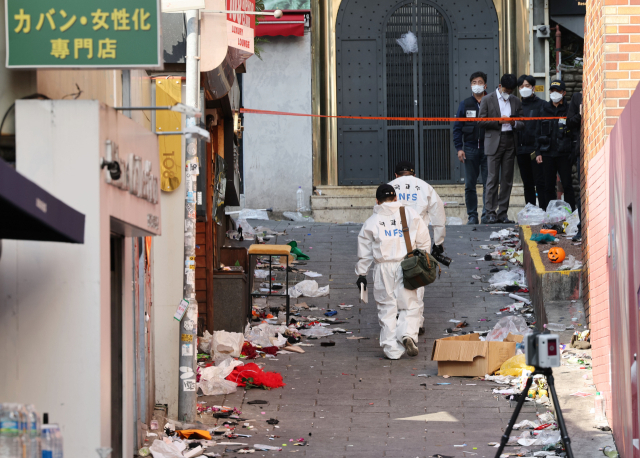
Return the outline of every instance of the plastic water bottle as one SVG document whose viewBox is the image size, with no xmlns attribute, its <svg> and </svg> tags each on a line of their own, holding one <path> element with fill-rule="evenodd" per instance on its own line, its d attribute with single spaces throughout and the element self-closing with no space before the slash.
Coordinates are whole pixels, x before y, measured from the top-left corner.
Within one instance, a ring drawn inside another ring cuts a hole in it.
<svg viewBox="0 0 640 458">
<path fill-rule="evenodd" d="M 558 332 L 567 330 L 566 329 L 566 325 L 557 323 L 549 323 L 543 326 L 550 331 Z"/>
<path fill-rule="evenodd" d="M 52 424 L 55 440 L 55 449 L 54 453 L 53 458 L 63 458 L 63 440 L 60 428 L 58 424 Z"/>
<path fill-rule="evenodd" d="M 30 450 L 27 456 L 29 458 L 41 458 L 41 449 L 40 426 L 40 420 L 34 405 L 27 406 L 28 418 Z"/>
<path fill-rule="evenodd" d="M 297 211 L 300 212 L 304 211 L 305 206 L 304 199 L 304 193 L 301 187 L 300 185 L 298 190 L 296 194 L 297 204 Z"/>
<path fill-rule="evenodd" d="M 595 419 L 596 423 L 606 423 L 606 401 L 604 397 L 601 392 L 597 392 L 595 399 Z"/>
<path fill-rule="evenodd" d="M 56 451 L 56 442 L 55 433 L 51 425 L 47 424 L 43 424 L 41 427 L 41 442 L 42 458 L 53 458 Z"/>
<path fill-rule="evenodd" d="M 20 434 L 21 450 L 22 456 L 27 458 L 31 456 L 31 449 L 29 415 L 26 406 L 22 405 L 18 405 L 18 410 L 20 417 Z"/>
<path fill-rule="evenodd" d="M 5 403 L 0 406 L 0 457 L 5 458 L 22 458 L 22 452 L 20 438 L 20 415 L 16 404 Z"/>
</svg>

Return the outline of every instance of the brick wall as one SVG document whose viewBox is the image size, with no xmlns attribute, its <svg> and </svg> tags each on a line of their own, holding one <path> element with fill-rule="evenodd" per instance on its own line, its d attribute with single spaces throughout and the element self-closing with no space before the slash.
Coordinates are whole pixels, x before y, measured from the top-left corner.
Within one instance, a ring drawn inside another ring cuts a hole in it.
<svg viewBox="0 0 640 458">
<path fill-rule="evenodd" d="M 583 80 L 582 189 L 581 196 L 583 207 L 583 257 L 585 265 L 583 272 L 583 298 L 592 333 L 594 380 L 597 388 L 606 394 L 608 401 L 609 419 L 611 406 L 610 369 L 610 328 L 608 274 L 606 267 L 609 199 L 608 194 L 608 154 L 603 147 L 608 136 L 640 79 L 640 0 L 590 0 L 586 2 L 584 67 Z"/>
</svg>

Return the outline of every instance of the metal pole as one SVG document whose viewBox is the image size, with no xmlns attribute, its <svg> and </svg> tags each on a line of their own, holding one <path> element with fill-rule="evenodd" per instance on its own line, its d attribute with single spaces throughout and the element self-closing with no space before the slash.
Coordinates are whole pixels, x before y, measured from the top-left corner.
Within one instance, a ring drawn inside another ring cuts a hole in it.
<svg viewBox="0 0 640 458">
<path fill-rule="evenodd" d="M 197 393 L 196 383 L 198 306 L 195 295 L 195 247 L 196 225 L 196 190 L 197 174 L 192 173 L 192 164 L 197 164 L 197 138 L 187 138 L 185 160 L 186 169 L 185 180 L 185 226 L 184 249 L 185 260 L 184 277 L 184 297 L 189 303 L 187 310 L 180 323 L 179 362 L 179 386 L 178 409 L 179 421 L 193 421 L 196 414 Z M 199 75 L 198 56 L 199 15 L 197 10 L 185 11 L 185 17 L 187 33 L 186 44 L 186 105 L 193 107 L 198 107 L 198 79 Z M 196 126 L 196 120 L 195 116 L 187 115 L 185 123 L 186 127 Z"/>
<path fill-rule="evenodd" d="M 561 32 L 559 23 L 556 27 L 556 35 L 555 33 L 556 41 L 556 76 L 558 80 L 562 79 L 560 64 L 561 66 Z"/>
</svg>

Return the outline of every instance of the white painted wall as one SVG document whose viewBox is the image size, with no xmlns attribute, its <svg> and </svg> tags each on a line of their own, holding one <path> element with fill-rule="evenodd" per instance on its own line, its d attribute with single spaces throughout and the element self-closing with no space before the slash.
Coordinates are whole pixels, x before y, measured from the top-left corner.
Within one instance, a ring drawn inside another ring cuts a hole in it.
<svg viewBox="0 0 640 458">
<path fill-rule="evenodd" d="M 247 208 L 272 208 L 276 211 L 295 211 L 297 186 L 302 186 L 309 207 L 312 188 L 312 118 L 250 114 L 245 114 L 244 149 L 244 189 Z M 247 72 L 243 77 L 243 104 L 245 108 L 301 113 L 312 113 L 311 76 L 311 35 L 306 29 L 304 37 L 268 37 L 269 42 L 261 44 L 263 61 L 254 56 L 247 61 Z"/>
<path fill-rule="evenodd" d="M 48 412 L 52 423 L 60 424 L 64 438 L 65 456 L 96 457 L 96 448 L 111 445 L 111 409 L 110 260 L 109 251 L 110 219 L 114 214 L 131 229 L 133 220 L 143 229 L 149 213 L 159 216 L 158 207 L 105 183 L 99 165 L 107 137 L 119 143 L 122 156 L 132 152 L 152 161 L 152 171 L 157 177 L 159 169 L 157 137 L 133 121 L 95 101 L 19 101 L 16 106 L 17 134 L 17 171 L 85 216 L 85 241 L 82 245 L 51 242 L 12 241 L 4 240 L 0 268 L 0 401 L 34 403 L 40 413 Z M 134 334 L 132 300 L 131 237 L 124 240 L 123 281 L 123 444 L 125 455 L 133 451 Z"/>
</svg>

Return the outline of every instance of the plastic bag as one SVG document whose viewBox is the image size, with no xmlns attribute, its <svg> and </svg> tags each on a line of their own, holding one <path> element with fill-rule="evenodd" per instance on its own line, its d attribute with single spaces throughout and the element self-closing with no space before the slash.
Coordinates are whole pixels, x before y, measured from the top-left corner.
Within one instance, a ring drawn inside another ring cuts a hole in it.
<svg viewBox="0 0 640 458">
<path fill-rule="evenodd" d="M 404 34 L 400 38 L 396 40 L 402 48 L 405 53 L 418 53 L 418 43 L 416 35 L 413 32 L 409 31 Z"/>
<path fill-rule="evenodd" d="M 315 338 L 325 337 L 333 335 L 333 332 L 327 327 L 319 325 L 315 325 L 307 329 L 303 329 L 299 331 L 300 334 L 309 337 L 317 337 Z"/>
<path fill-rule="evenodd" d="M 255 229 L 246 221 L 250 219 L 255 220 L 269 220 L 268 214 L 266 210 L 258 210 L 246 209 L 236 213 L 230 214 L 232 217 L 236 225 L 236 228 L 240 226 L 242 227 L 244 235 L 254 236 L 256 233 Z"/>
<path fill-rule="evenodd" d="M 297 298 L 301 296 L 312 297 L 321 297 L 329 295 L 329 285 L 321 288 L 318 287 L 318 283 L 314 280 L 305 280 L 290 288 L 289 289 L 289 296 L 292 298 Z"/>
<path fill-rule="evenodd" d="M 231 381 L 225 379 L 232 373 L 234 368 L 243 364 L 244 363 L 230 358 L 225 360 L 217 366 L 212 366 L 202 369 L 200 381 L 197 385 L 205 395 L 220 395 L 233 393 L 237 391 L 237 384 Z"/>
<path fill-rule="evenodd" d="M 263 323 L 258 326 L 251 328 L 248 324 L 244 336 L 245 340 L 256 346 L 265 347 L 271 346 L 270 336 L 271 334 L 271 324 Z"/>
<path fill-rule="evenodd" d="M 505 229 L 500 231 L 494 232 L 490 235 L 490 240 L 501 240 L 509 236 L 509 230 Z"/>
<path fill-rule="evenodd" d="M 512 357 L 503 363 L 499 371 L 496 371 L 496 374 L 504 376 L 513 376 L 517 377 L 522 375 L 522 370 L 528 370 L 532 372 L 536 369 L 531 366 L 526 365 L 526 358 L 524 354 L 520 354 Z"/>
<path fill-rule="evenodd" d="M 303 213 L 300 212 L 284 212 L 283 215 L 284 217 L 297 222 L 314 222 L 314 220 L 311 216 L 307 217 L 301 214 Z"/>
<path fill-rule="evenodd" d="M 182 454 L 177 447 L 172 444 L 168 444 L 162 440 L 156 439 L 153 443 L 149 449 L 152 454 L 154 458 L 184 458 Z"/>
<path fill-rule="evenodd" d="M 229 357 L 239 357 L 241 353 L 243 342 L 244 344 L 244 337 L 242 333 L 234 333 L 223 331 L 214 331 L 211 347 L 211 354 L 215 360 L 220 360 Z"/>
<path fill-rule="evenodd" d="M 545 222 L 546 212 L 542 209 L 530 203 L 527 203 L 523 210 L 520 211 L 517 216 L 517 221 L 519 225 L 540 225 Z"/>
<path fill-rule="evenodd" d="M 519 444 L 525 446 L 533 446 L 550 445 L 555 444 L 561 441 L 561 436 L 559 431 L 540 431 L 533 438 L 528 430 L 525 435 L 525 432 L 518 441 Z"/>
<path fill-rule="evenodd" d="M 517 285 L 523 288 L 527 285 L 526 275 L 524 269 L 520 268 L 517 268 L 509 271 L 507 270 L 502 270 L 494 274 L 489 280 L 491 288 L 503 288 L 507 286 L 513 285 Z"/>
<path fill-rule="evenodd" d="M 526 321 L 520 316 L 509 316 L 501 319 L 487 336 L 485 341 L 498 341 L 502 342 L 508 335 L 510 333 L 516 335 L 521 335 L 525 336 L 531 333 L 531 329 L 527 325 Z"/>
<path fill-rule="evenodd" d="M 199 350 L 203 353 L 210 354 L 211 350 L 211 346 L 213 337 L 208 331 L 209 330 L 205 330 L 204 333 L 203 337 L 198 337 L 198 346 Z"/>
<path fill-rule="evenodd" d="M 574 237 L 578 232 L 578 224 L 580 223 L 580 219 L 578 214 L 578 210 L 575 210 L 565 221 L 569 224 L 565 229 L 565 234 Z"/>
<path fill-rule="evenodd" d="M 462 219 L 457 217 L 448 217 L 447 216 L 445 225 L 463 225 Z"/>
<path fill-rule="evenodd" d="M 564 201 L 560 200 L 553 200 L 549 202 L 546 211 L 546 217 L 545 222 L 550 224 L 561 222 L 566 220 L 572 213 L 570 205 Z"/>
</svg>

